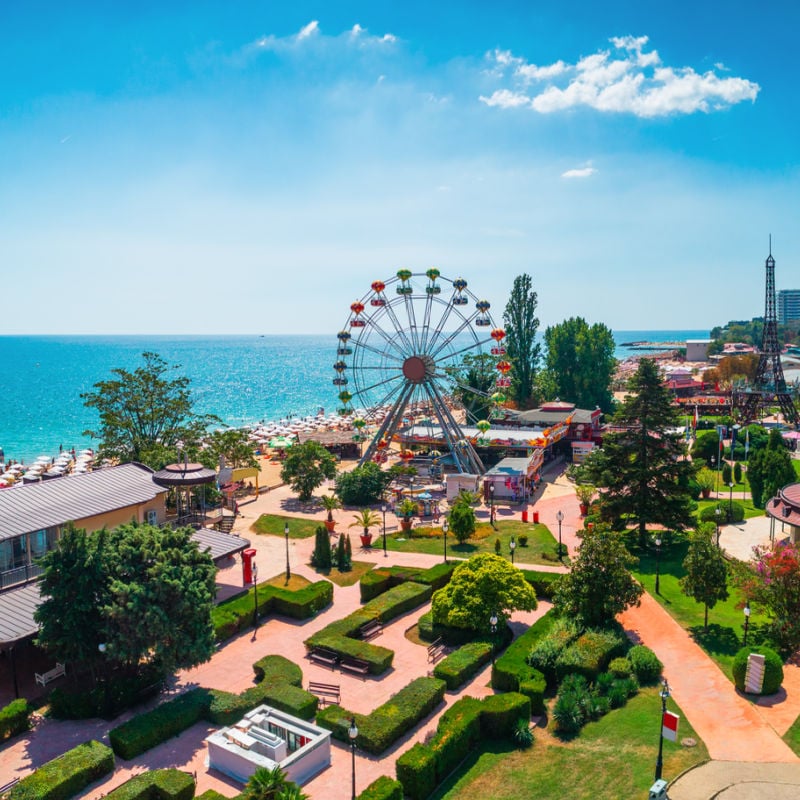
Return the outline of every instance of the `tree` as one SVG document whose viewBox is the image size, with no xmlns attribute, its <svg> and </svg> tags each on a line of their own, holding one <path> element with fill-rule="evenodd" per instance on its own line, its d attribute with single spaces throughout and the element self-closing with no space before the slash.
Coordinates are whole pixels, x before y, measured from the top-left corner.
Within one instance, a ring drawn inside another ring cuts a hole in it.
<svg viewBox="0 0 800 800">
<path fill-rule="evenodd" d="M 142 356 L 144 364 L 131 372 L 120 367 L 111 371 L 117 378 L 94 383 L 94 391 L 81 394 L 85 406 L 96 409 L 100 418 L 99 431 L 87 430 L 83 434 L 100 440 L 97 458 L 121 462 L 137 461 L 156 469 L 178 460 L 179 450 L 198 451 L 200 442 L 209 425 L 220 420 L 212 415 L 198 415 L 193 412 L 189 379 L 185 377 L 171 378 L 169 373 L 180 367 L 168 365 L 157 353 L 144 352 Z"/>
<path fill-rule="evenodd" d="M 611 382 L 616 367 L 615 344 L 611 330 L 600 322 L 590 327 L 582 317 L 574 317 L 545 330 L 547 382 L 553 395 L 587 409 L 599 407 L 606 412 L 611 411 L 613 404 Z"/>
<path fill-rule="evenodd" d="M 379 526 L 382 520 L 377 513 L 368 508 L 360 510 L 353 518 L 354 522 L 349 525 L 350 528 L 355 527 L 361 527 L 364 535 L 369 535 L 369 528 Z"/>
<path fill-rule="evenodd" d="M 778 491 L 789 483 L 795 482 L 796 478 L 790 454 L 779 431 L 774 429 L 770 433 L 766 447 L 756 452 L 749 461 L 747 476 L 750 484 L 753 503 L 757 508 L 764 508 L 769 499 L 777 495 Z"/>
<path fill-rule="evenodd" d="M 614 424 L 619 430 L 605 436 L 601 455 L 591 461 L 591 477 L 594 484 L 605 490 L 600 493 L 600 513 L 603 520 L 623 528 L 630 518 L 638 525 L 640 546 L 645 546 L 647 539 L 647 524 L 656 523 L 668 529 L 681 530 L 692 526 L 692 481 L 695 467 L 686 458 L 682 434 L 674 430 L 680 427 L 678 412 L 653 360 L 641 359 L 637 370 L 629 384 L 630 395 L 623 402 L 614 417 Z"/>
<path fill-rule="evenodd" d="M 639 604 L 643 589 L 629 571 L 638 561 L 626 549 L 620 532 L 612 531 L 609 526 L 601 524 L 577 534 L 582 540 L 569 573 L 560 577 L 555 581 L 554 606 L 561 615 L 576 620 L 585 627 L 606 626 L 612 622 L 615 616 L 631 606 Z"/>
<path fill-rule="evenodd" d="M 537 294 L 532 288 L 532 279 L 530 275 L 524 274 L 515 278 L 509 299 L 503 314 L 506 331 L 505 346 L 511 366 L 511 395 L 520 408 L 529 407 L 534 401 L 535 381 L 540 352 L 540 346 L 537 341 L 539 321 L 535 314 L 538 302 Z"/>
<path fill-rule="evenodd" d="M 201 553 L 188 528 L 174 530 L 130 522 L 113 530 L 87 534 L 84 530 L 67 529 L 57 547 L 43 557 L 44 574 L 41 585 L 43 600 L 35 615 L 40 626 L 39 643 L 60 660 L 86 663 L 92 668 L 99 663 L 115 665 L 134 675 L 148 663 L 160 664 L 166 672 L 197 665 L 209 659 L 214 649 L 211 609 L 215 592 L 215 567 L 207 552 Z M 98 655 L 100 643 L 106 646 L 101 659 Z"/>
<path fill-rule="evenodd" d="M 449 517 L 449 522 L 450 530 L 456 538 L 459 544 L 464 544 L 475 533 L 476 525 L 476 519 L 474 511 L 471 505 L 465 502 L 455 502 L 452 508 Z"/>
<path fill-rule="evenodd" d="M 327 479 L 333 479 L 336 475 L 336 460 L 332 454 L 316 441 L 309 440 L 301 444 L 291 447 L 288 452 L 281 471 L 281 479 L 290 485 L 291 489 L 296 492 L 301 502 L 307 502 L 311 500 L 314 491 Z"/>
<path fill-rule="evenodd" d="M 222 456 L 227 466 L 234 469 L 246 467 L 251 468 L 257 468 L 259 464 L 256 457 L 253 444 L 247 431 L 233 428 L 215 430 L 205 438 L 199 457 L 204 466 L 215 469 L 218 465 Z"/>
<path fill-rule="evenodd" d="M 496 612 L 501 627 L 515 610 L 536 610 L 537 604 L 534 590 L 524 577 L 523 573 L 500 556 L 483 552 L 456 567 L 449 583 L 434 593 L 432 601 L 433 618 L 435 623 L 482 632 L 486 632 L 491 614 Z"/>
<path fill-rule="evenodd" d="M 340 472 L 336 479 L 336 493 L 344 505 L 366 506 L 379 502 L 392 479 L 389 471 L 384 472 L 377 463 L 370 461 L 347 472 Z"/>
<path fill-rule="evenodd" d="M 270 769 L 258 767 L 248 780 L 241 795 L 242 800 L 306 800 L 306 796 L 300 790 L 297 784 L 287 780 L 286 775 L 278 765 Z"/>
<path fill-rule="evenodd" d="M 713 541 L 716 526 L 712 523 L 700 523 L 690 538 L 687 554 L 683 562 L 683 567 L 686 573 L 680 580 L 681 589 L 685 595 L 704 605 L 704 631 L 708 630 L 708 611 L 714 607 L 718 601 L 725 601 L 728 597 L 728 573 L 726 563 L 721 550 Z"/>
<path fill-rule="evenodd" d="M 465 355 L 459 365 L 445 368 L 445 372 L 454 380 L 453 394 L 466 411 L 467 419 L 473 421 L 488 419 L 492 407 L 491 394 L 495 391 L 496 369 L 497 358 L 487 353 Z"/>
<path fill-rule="evenodd" d="M 719 462 L 721 455 L 719 432 L 710 430 L 697 433 L 694 443 L 691 450 L 691 454 L 694 461 L 703 460 L 709 468 L 713 465 L 715 469 L 719 466 Z"/>
<path fill-rule="evenodd" d="M 327 513 L 327 521 L 332 523 L 334 520 L 332 511 L 342 508 L 342 504 L 338 497 L 334 494 L 322 495 L 321 500 L 322 504 Z"/>
<path fill-rule="evenodd" d="M 324 526 L 318 526 L 315 532 L 315 547 L 311 557 L 311 564 L 316 568 L 322 570 L 330 569 L 332 564 L 332 552 L 330 542 L 330 535 Z"/>
</svg>

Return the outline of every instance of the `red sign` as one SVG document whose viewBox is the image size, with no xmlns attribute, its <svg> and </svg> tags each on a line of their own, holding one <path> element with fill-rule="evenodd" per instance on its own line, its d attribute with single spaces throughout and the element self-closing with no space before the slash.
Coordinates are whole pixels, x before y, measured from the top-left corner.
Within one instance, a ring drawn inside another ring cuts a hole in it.
<svg viewBox="0 0 800 800">
<path fill-rule="evenodd" d="M 671 741 L 676 742 L 679 720 L 680 719 L 679 715 L 672 712 L 667 711 L 663 713 L 662 724 L 662 736 Z"/>
</svg>

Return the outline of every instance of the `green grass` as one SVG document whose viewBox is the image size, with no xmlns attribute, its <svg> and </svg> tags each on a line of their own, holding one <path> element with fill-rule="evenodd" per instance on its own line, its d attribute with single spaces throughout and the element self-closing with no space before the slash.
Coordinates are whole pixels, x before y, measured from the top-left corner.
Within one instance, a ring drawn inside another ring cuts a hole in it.
<svg viewBox="0 0 800 800">
<path fill-rule="evenodd" d="M 345 572 L 340 572 L 335 566 L 328 570 L 315 569 L 317 573 L 340 586 L 350 586 L 358 582 L 365 573 L 372 569 L 376 565 L 367 562 L 352 561 L 352 570 Z"/>
<path fill-rule="evenodd" d="M 756 517 L 764 516 L 765 513 L 763 509 L 756 508 L 749 497 L 745 500 L 741 500 L 741 492 L 737 498 L 736 490 L 732 499 L 742 505 L 744 509 L 745 519 Z M 727 495 L 718 499 L 698 500 L 698 515 L 705 507 L 715 507 L 719 504 L 720 508 L 724 510 L 729 502 L 729 496 Z"/>
<path fill-rule="evenodd" d="M 545 525 L 524 523 L 517 521 L 498 521 L 496 531 L 487 523 L 478 523 L 473 537 L 460 546 L 452 533 L 448 534 L 447 545 L 448 557 L 459 558 L 468 558 L 478 553 L 495 552 L 495 540 L 499 538 L 501 545 L 500 554 L 510 560 L 509 543 L 513 535 L 516 539 L 515 564 L 557 564 L 557 542 Z M 408 532 L 400 531 L 387 535 L 387 549 L 400 552 L 416 552 L 443 556 L 444 541 L 440 527 L 418 527 Z M 518 538 L 521 533 L 528 536 L 527 546 L 523 547 L 519 545 Z M 375 543 L 376 547 L 383 545 L 380 536 Z"/>
<path fill-rule="evenodd" d="M 462 768 L 432 796 L 438 800 L 509 800 L 524 797 L 528 800 L 550 800 L 561 797 L 577 800 L 599 800 L 646 797 L 653 780 L 657 753 L 661 706 L 657 688 L 644 689 L 625 706 L 586 726 L 578 737 L 566 742 L 554 737 L 548 729 L 535 731 L 535 743 L 530 750 L 520 751 L 501 741 L 488 742 L 469 756 Z M 671 780 L 688 767 L 708 759 L 708 751 L 682 714 L 678 738 L 692 737 L 699 743 L 690 749 L 665 739 L 663 776 Z M 676 710 L 675 704 L 670 700 L 669 709 Z"/>
<path fill-rule="evenodd" d="M 800 718 L 798 718 L 789 729 L 783 737 L 783 739 L 792 750 L 800 757 Z"/>
<path fill-rule="evenodd" d="M 314 535 L 317 528 L 324 524 L 319 520 L 308 520 L 272 514 L 263 514 L 251 525 L 251 530 L 260 535 L 277 535 L 284 536 L 284 523 L 289 522 L 289 539 L 304 539 Z"/>
<path fill-rule="evenodd" d="M 797 459 L 793 458 L 792 460 L 792 464 L 797 478 L 800 479 L 800 459 Z"/>
<path fill-rule="evenodd" d="M 311 585 L 311 581 L 304 577 L 291 573 L 289 582 L 287 583 L 284 571 L 264 582 L 260 582 L 259 586 L 266 584 L 291 591 L 298 591 Z"/>
<path fill-rule="evenodd" d="M 734 655 L 742 645 L 744 616 L 742 611 L 744 596 L 729 583 L 729 600 L 718 602 L 709 612 L 709 624 L 707 632 L 703 630 L 704 606 L 684 595 L 678 581 L 686 574 L 682 564 L 688 549 L 688 543 L 681 538 L 668 545 L 663 543 L 659 560 L 660 594 L 656 596 L 655 589 L 656 560 L 654 551 L 639 552 L 640 562 L 634 574 L 644 587 L 697 642 L 718 665 L 728 677 L 732 677 L 731 668 Z M 759 644 L 763 639 L 763 628 L 767 618 L 753 610 L 749 627 L 748 641 Z"/>
</svg>

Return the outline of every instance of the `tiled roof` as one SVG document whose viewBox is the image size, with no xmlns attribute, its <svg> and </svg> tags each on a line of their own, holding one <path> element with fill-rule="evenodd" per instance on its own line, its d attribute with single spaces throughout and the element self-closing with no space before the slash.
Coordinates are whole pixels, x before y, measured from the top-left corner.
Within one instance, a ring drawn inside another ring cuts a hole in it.
<svg viewBox="0 0 800 800">
<path fill-rule="evenodd" d="M 191 538 L 198 543 L 199 551 L 204 552 L 208 551 L 213 561 L 217 562 L 242 551 L 250 546 L 250 541 L 239 536 L 210 529 L 202 528 L 193 532 Z"/>
<path fill-rule="evenodd" d="M 0 593 L 0 643 L 14 642 L 34 634 L 38 631 L 38 626 L 33 618 L 34 612 L 41 602 L 38 582 L 34 582 Z"/>
<path fill-rule="evenodd" d="M 129 463 L 78 475 L 73 475 L 0 490 L 0 540 L 112 511 L 152 500 L 165 490 L 153 482 L 151 469 L 139 464 Z"/>
</svg>

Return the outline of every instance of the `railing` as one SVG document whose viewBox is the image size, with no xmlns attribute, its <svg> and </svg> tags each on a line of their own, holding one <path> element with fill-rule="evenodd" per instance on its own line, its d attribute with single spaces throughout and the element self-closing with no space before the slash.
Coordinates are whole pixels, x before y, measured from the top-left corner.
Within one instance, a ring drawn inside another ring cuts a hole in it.
<svg viewBox="0 0 800 800">
<path fill-rule="evenodd" d="M 43 570 L 41 566 L 35 565 L 24 566 L 5 571 L 0 572 L 0 590 L 18 584 L 25 583 L 36 578 L 42 574 Z"/>
</svg>

